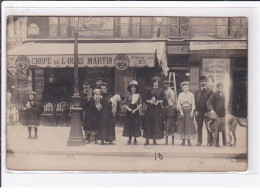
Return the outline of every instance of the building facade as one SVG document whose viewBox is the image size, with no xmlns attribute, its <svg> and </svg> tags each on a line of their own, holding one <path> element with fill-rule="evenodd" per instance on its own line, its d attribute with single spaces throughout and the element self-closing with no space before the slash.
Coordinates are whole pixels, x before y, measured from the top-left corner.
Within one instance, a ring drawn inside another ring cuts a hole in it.
<svg viewBox="0 0 260 194">
<path fill-rule="evenodd" d="M 160 69 L 160 75 L 167 77 L 170 72 L 174 72 L 177 92 L 180 92 L 180 83 L 185 80 L 189 80 L 191 84 L 191 91 L 195 91 L 199 85 L 199 76 L 203 74 L 208 77 L 210 87 L 215 88 L 217 81 L 224 81 L 229 92 L 230 112 L 237 116 L 247 117 L 247 40 L 247 18 L 227 17 L 220 18 L 198 17 L 9 17 L 8 22 L 7 44 L 8 78 L 8 90 L 12 90 L 22 107 L 28 91 L 35 90 L 39 99 L 44 103 L 52 100 L 57 101 L 65 100 L 69 101 L 73 91 L 73 53 L 74 31 L 79 31 L 79 76 L 80 86 L 86 79 L 93 84 L 96 77 L 103 76 L 108 83 L 112 93 L 117 93 L 124 97 L 127 84 L 131 79 L 136 79 L 143 89 L 150 87 L 150 81 L 156 69 Z M 143 94 L 145 97 L 145 90 L 142 90 Z M 14 84 L 16 89 L 11 88 Z"/>
</svg>

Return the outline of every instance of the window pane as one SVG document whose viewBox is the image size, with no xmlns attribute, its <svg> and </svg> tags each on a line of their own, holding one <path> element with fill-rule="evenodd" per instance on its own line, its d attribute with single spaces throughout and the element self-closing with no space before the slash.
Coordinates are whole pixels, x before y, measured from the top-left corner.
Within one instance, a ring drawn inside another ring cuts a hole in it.
<svg viewBox="0 0 260 194">
<path fill-rule="evenodd" d="M 132 17 L 132 35 L 135 37 L 139 37 L 140 35 L 140 17 Z"/>
<path fill-rule="evenodd" d="M 49 36 L 52 37 L 57 37 L 58 35 L 58 17 L 49 17 Z"/>
<path fill-rule="evenodd" d="M 144 37 L 151 37 L 152 35 L 152 23 L 153 17 L 142 17 L 141 20 L 141 36 Z"/>
<path fill-rule="evenodd" d="M 168 25 L 168 21 L 167 17 L 155 17 L 154 20 L 154 31 L 153 33 L 154 37 L 166 37 L 167 35 Z"/>
<path fill-rule="evenodd" d="M 69 26 L 69 22 L 68 17 L 60 17 L 60 33 L 59 35 L 63 37 L 67 37 L 68 36 Z"/>
<path fill-rule="evenodd" d="M 189 18 L 184 17 L 180 17 L 180 36 L 189 36 L 190 32 L 189 25 Z"/>
<path fill-rule="evenodd" d="M 179 36 L 179 17 L 170 17 L 169 20 L 169 36 Z"/>
<path fill-rule="evenodd" d="M 130 18 L 128 17 L 121 17 L 120 20 L 120 36 L 125 36 L 123 37 L 128 36 L 129 36 L 129 30 Z"/>
</svg>

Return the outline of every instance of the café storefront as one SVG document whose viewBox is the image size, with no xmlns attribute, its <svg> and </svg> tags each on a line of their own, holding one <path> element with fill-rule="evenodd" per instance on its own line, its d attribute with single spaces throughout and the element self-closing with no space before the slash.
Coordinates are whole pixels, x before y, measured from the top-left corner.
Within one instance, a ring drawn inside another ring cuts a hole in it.
<svg viewBox="0 0 260 194">
<path fill-rule="evenodd" d="M 138 81 L 141 88 L 144 88 L 140 92 L 145 95 L 146 88 L 150 86 L 151 77 L 158 73 L 162 75 L 167 75 L 168 70 L 167 63 L 165 42 L 145 43 L 83 43 L 78 45 L 79 55 L 79 80 L 80 90 L 82 89 L 82 85 L 85 80 L 89 81 L 94 88 L 96 77 L 103 77 L 109 86 L 109 91 L 114 94 L 119 94 L 123 99 L 127 92 L 126 88 L 129 82 L 134 79 Z M 74 48 L 73 44 L 63 43 L 28 43 L 7 52 L 7 70 L 12 72 L 15 82 L 15 90 L 14 94 L 19 108 L 23 108 L 27 98 L 27 94 L 33 90 L 37 93 L 37 99 L 44 104 L 48 102 L 57 103 L 63 101 L 70 102 L 73 94 L 73 86 Z"/>
</svg>

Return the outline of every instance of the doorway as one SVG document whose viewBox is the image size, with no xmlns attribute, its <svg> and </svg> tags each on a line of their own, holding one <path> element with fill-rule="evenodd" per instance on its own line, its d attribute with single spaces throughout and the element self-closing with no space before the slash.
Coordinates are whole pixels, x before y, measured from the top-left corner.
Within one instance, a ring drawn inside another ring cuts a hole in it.
<svg viewBox="0 0 260 194">
<path fill-rule="evenodd" d="M 246 118 L 247 116 L 248 98 L 248 74 L 247 70 L 240 70 L 238 71 L 234 70 L 233 73 L 233 94 L 232 113 L 233 115 L 238 117 L 242 117 Z"/>
</svg>

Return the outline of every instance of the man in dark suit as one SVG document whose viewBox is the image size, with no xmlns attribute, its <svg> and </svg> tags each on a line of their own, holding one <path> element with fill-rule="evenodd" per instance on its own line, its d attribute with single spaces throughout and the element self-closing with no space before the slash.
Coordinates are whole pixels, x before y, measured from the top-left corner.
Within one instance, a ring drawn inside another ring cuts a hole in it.
<svg viewBox="0 0 260 194">
<path fill-rule="evenodd" d="M 198 126 L 198 137 L 197 146 L 201 146 L 202 142 L 202 131 L 203 125 L 204 119 L 205 121 L 204 115 L 208 110 L 207 106 L 207 102 L 212 93 L 212 90 L 208 88 L 207 87 L 207 79 L 205 76 L 201 76 L 199 80 L 200 82 L 200 87 L 195 93 L 195 103 L 196 107 L 195 114 L 197 120 Z M 212 143 L 213 138 L 211 133 L 209 131 L 208 134 L 208 140 L 207 144 L 209 145 L 213 144 Z"/>
<path fill-rule="evenodd" d="M 216 141 L 216 147 L 219 147 L 219 132 L 222 132 L 223 145 L 226 145 L 226 137 L 225 126 L 226 108 L 225 97 L 223 91 L 223 86 L 222 82 L 219 82 L 217 85 L 217 91 L 212 94 L 208 100 L 207 103 L 208 110 L 212 111 L 210 112 L 215 112 L 218 117 L 219 122 L 224 124 L 220 125 L 222 126 L 218 126 L 217 138 Z"/>
</svg>

